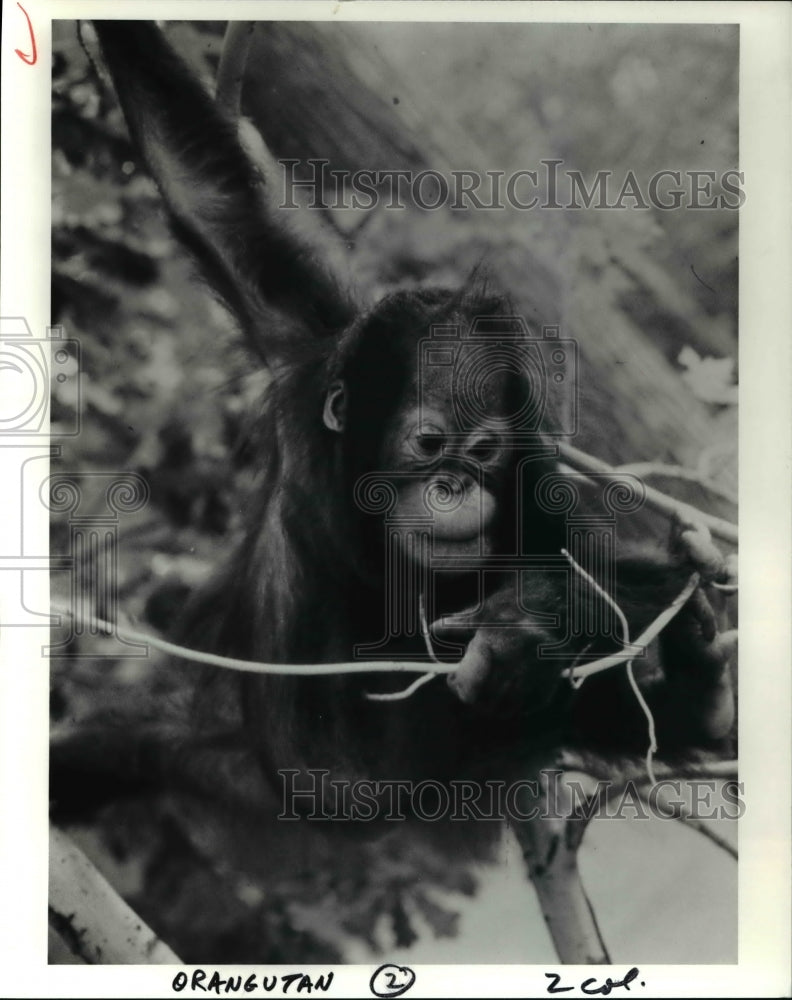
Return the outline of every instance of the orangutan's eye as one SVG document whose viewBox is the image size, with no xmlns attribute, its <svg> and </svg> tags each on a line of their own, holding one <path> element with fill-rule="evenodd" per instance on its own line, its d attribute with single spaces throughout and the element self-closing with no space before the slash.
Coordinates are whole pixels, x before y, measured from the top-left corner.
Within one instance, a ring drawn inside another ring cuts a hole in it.
<svg viewBox="0 0 792 1000">
<path fill-rule="evenodd" d="M 442 454 L 446 438 L 442 430 L 438 427 L 428 424 L 423 424 L 417 429 L 412 441 L 414 449 L 421 458 L 428 459 L 437 458 Z"/>
</svg>

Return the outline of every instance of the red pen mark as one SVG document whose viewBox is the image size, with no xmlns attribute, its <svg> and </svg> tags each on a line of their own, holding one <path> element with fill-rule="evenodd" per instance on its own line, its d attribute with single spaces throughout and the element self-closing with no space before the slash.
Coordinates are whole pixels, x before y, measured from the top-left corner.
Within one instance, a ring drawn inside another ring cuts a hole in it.
<svg viewBox="0 0 792 1000">
<path fill-rule="evenodd" d="M 26 19 L 32 47 L 32 53 L 28 55 L 19 49 L 15 49 L 15 53 L 27 64 L 33 66 L 37 60 L 37 51 L 35 37 L 30 19 L 26 11 L 18 1 L 17 5 L 24 15 Z"/>
</svg>

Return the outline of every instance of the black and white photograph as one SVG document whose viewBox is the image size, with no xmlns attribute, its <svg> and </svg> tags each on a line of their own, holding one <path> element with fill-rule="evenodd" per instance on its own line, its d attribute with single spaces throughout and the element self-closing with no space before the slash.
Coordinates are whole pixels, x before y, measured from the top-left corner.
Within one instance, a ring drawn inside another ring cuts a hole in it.
<svg viewBox="0 0 792 1000">
<path fill-rule="evenodd" d="M 788 486 L 767 465 L 788 466 L 788 312 L 772 313 L 789 248 L 765 220 L 777 170 L 746 170 L 746 65 L 756 65 L 758 29 L 740 21 L 747 5 L 627 4 L 136 4 L 17 4 L 3 64 L 39 72 L 34 110 L 48 165 L 32 237 L 49 298 L 32 309 L 7 292 L 17 271 L 4 238 L 2 451 L 11 515 L 2 557 L 7 665 L 26 641 L 37 663 L 26 682 L 38 733 L 32 779 L 2 776 L 9 797 L 35 788 L 37 880 L 21 907 L 37 921 L 42 967 L 63 996 L 87 995 L 79 966 L 153 967 L 144 995 L 251 992 L 376 996 L 614 994 L 779 995 L 789 977 L 788 746 L 777 721 L 788 698 Z M 761 265 L 770 257 L 766 314 L 756 304 Z M 761 4 L 763 32 L 785 19 Z M 102 989 L 131 989 L 118 967 Z M 777 369 L 762 354 L 781 344 Z"/>
</svg>

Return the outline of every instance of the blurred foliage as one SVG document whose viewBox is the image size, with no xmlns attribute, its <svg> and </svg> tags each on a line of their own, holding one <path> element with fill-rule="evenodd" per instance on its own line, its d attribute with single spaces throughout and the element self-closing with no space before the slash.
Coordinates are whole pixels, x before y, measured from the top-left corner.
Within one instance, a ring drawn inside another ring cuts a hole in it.
<svg viewBox="0 0 792 1000">
<path fill-rule="evenodd" d="M 255 483 L 255 449 L 249 436 L 268 376 L 252 366 L 226 313 L 194 279 L 192 267 L 169 234 L 156 188 L 132 147 L 111 90 L 85 52 L 73 23 L 53 22 L 52 247 L 53 320 L 82 345 L 80 396 L 75 372 L 53 388 L 53 437 L 81 412 L 81 434 L 60 439 L 59 468 L 75 474 L 96 470 L 135 470 L 151 485 L 151 504 L 121 524 L 118 592 L 123 616 L 164 630 L 187 591 L 204 581 L 238 537 Z M 420 146 L 430 164 L 436 151 L 464 149 L 486 169 L 517 170 L 556 154 L 585 174 L 622 164 L 646 178 L 657 168 L 726 170 L 736 166 L 736 34 L 719 27 L 547 26 L 458 26 L 451 37 L 443 25 L 305 25 L 283 28 L 290 47 L 303 35 L 311 53 L 335 44 L 353 73 L 350 86 L 376 92 L 423 144 L 393 140 L 405 157 Z M 395 835 L 364 846 L 311 833 L 310 842 L 285 847 L 262 829 L 254 839 L 220 833 L 194 804 L 164 798 L 108 808 L 97 831 L 82 830 L 81 839 L 140 913 L 187 961 L 319 962 L 340 959 L 351 936 L 375 948 L 409 944 L 423 925 L 437 935 L 454 935 L 457 920 L 446 900 L 476 888 L 469 861 Z M 519 282 L 579 313 L 607 322 L 618 320 L 659 346 L 680 379 L 711 353 L 724 360 L 736 355 L 736 213 L 634 212 L 439 215 L 412 211 L 398 218 L 384 211 L 359 221 L 327 220 L 348 248 L 346 265 L 361 288 L 373 295 L 385 287 L 427 277 L 458 284 L 486 252 Z M 150 662 L 118 659 L 114 640 L 94 639 L 74 648 L 98 659 L 66 659 L 54 669 L 53 712 L 56 723 L 80 717 L 167 687 Z M 173 41 L 209 82 L 216 67 L 222 24 L 172 26 Z M 719 437 L 727 483 L 735 476 L 730 380 L 722 369 L 703 378 L 713 421 L 726 419 Z M 66 525 L 53 520 L 52 551 L 66 550 Z M 618 398 L 607 401 L 617 420 L 633 420 Z M 647 454 L 623 458 L 666 458 L 655 434 Z M 603 440 L 602 457 L 610 458 L 619 441 Z M 492 84 L 475 84 L 495 61 Z M 367 103 L 366 112 L 382 120 L 382 106 Z M 525 243 L 532 245 L 530 274 L 525 269 Z M 389 77 L 380 58 L 400 69 Z"/>
</svg>

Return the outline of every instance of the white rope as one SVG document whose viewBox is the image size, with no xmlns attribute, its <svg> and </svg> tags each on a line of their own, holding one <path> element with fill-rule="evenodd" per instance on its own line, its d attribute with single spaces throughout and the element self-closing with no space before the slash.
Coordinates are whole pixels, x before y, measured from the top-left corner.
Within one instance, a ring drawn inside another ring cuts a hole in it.
<svg viewBox="0 0 792 1000">
<path fill-rule="evenodd" d="M 656 727 L 653 714 L 638 685 L 634 675 L 632 658 L 628 658 L 626 664 L 626 672 L 631 689 L 647 720 L 648 738 L 648 746 L 645 759 L 647 774 L 652 785 L 656 785 L 657 781 L 653 767 L 653 758 L 658 749 L 656 735 Z M 574 559 L 566 549 L 562 549 L 562 554 L 566 557 L 573 569 L 591 585 L 599 595 L 603 597 L 616 613 L 622 628 L 622 642 L 625 647 L 630 645 L 629 626 L 626 617 L 616 602 Z"/>
<path fill-rule="evenodd" d="M 668 607 L 664 609 L 636 640 L 633 646 L 645 649 L 681 609 L 698 586 L 700 579 L 698 573 L 693 573 L 684 588 Z M 562 675 L 580 681 L 586 677 L 626 662 L 635 656 L 635 652 L 626 651 L 622 650 L 587 664 L 566 669 Z"/>
<path fill-rule="evenodd" d="M 110 635 L 116 634 L 119 638 L 149 645 L 170 655 L 193 662 L 239 671 L 265 675 L 270 674 L 303 677 L 342 674 L 389 672 L 412 672 L 438 674 L 449 674 L 454 672 L 456 665 L 437 662 L 431 666 L 424 662 L 408 661 L 368 661 L 298 665 L 292 664 L 276 664 L 238 659 L 189 649 L 123 626 L 114 625 L 94 616 L 81 614 L 57 605 L 51 605 L 51 611 L 69 617 L 85 626 L 91 626 Z"/>
<path fill-rule="evenodd" d="M 389 702 L 407 699 L 421 687 L 438 674 L 433 671 L 428 671 L 405 689 L 396 692 L 380 694 L 366 693 L 365 696 L 368 700 L 382 702 Z M 433 663 L 442 665 L 434 652 L 425 610 L 424 596 L 422 592 L 419 596 L 419 608 L 421 632 L 430 659 Z"/>
</svg>

